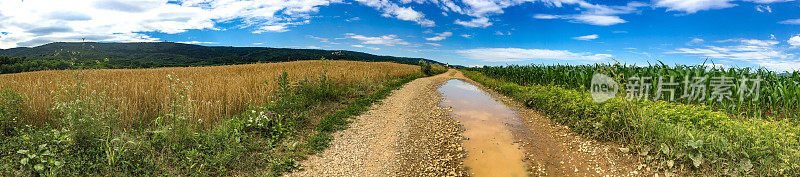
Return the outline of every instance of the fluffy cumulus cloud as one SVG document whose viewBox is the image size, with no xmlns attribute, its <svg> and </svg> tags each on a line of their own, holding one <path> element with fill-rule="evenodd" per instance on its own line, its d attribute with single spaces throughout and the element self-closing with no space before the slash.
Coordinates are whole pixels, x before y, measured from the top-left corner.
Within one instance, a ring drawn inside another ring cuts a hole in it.
<svg viewBox="0 0 800 177">
<path fill-rule="evenodd" d="M 586 41 L 593 40 L 599 38 L 599 35 L 595 34 L 591 34 L 593 35 L 580 36 L 578 37 L 574 37 L 571 39 L 580 40 Z"/>
<path fill-rule="evenodd" d="M 667 8 L 668 11 L 678 11 L 687 13 L 691 14 L 700 11 L 707 10 L 722 9 L 736 6 L 738 5 L 732 2 L 737 0 L 654 0 L 654 5 L 657 7 L 662 7 Z M 745 1 L 760 4 L 765 4 L 791 1 L 793 0 L 743 0 Z M 772 9 L 768 6 L 757 5 L 756 9 L 757 11 L 764 12 L 772 12 Z"/>
<path fill-rule="evenodd" d="M 410 43 L 405 41 L 401 39 L 396 35 L 387 35 L 372 37 L 354 34 L 352 33 L 346 33 L 346 38 L 354 39 L 360 41 L 362 45 L 363 44 L 369 44 L 384 45 L 388 46 L 403 45 L 409 45 Z"/>
<path fill-rule="evenodd" d="M 438 33 L 437 36 L 432 37 L 428 38 L 425 38 L 426 40 L 431 41 L 440 41 L 445 39 L 453 35 L 453 33 L 451 32 L 444 32 L 442 33 Z"/>
<path fill-rule="evenodd" d="M 787 71 L 800 70 L 800 63 L 794 54 L 788 53 L 778 45 L 780 41 L 770 40 L 746 39 L 732 39 L 730 40 L 718 41 L 719 45 L 711 45 L 695 48 L 679 48 L 666 53 L 686 54 L 717 59 L 728 59 L 746 62 L 777 71 Z M 792 45 L 792 38 L 788 41 Z M 800 37 L 797 37 L 798 42 L 800 42 Z"/>
<path fill-rule="evenodd" d="M 338 0 L 277 0 L 273 1 L 235 0 L 216 1 L 208 0 L 181 0 L 177 1 L 159 0 L 76 0 L 72 1 L 52 0 L 9 0 L 0 2 L 0 48 L 8 48 L 22 46 L 33 46 L 55 41 L 80 41 L 84 38 L 91 41 L 104 41 L 127 42 L 154 41 L 160 40 L 141 33 L 146 32 L 158 32 L 170 34 L 179 33 L 194 29 L 220 30 L 215 24 L 222 22 L 238 21 L 242 22 L 241 28 L 252 28 L 254 33 L 267 32 L 278 32 L 287 31 L 290 26 L 309 23 L 310 14 L 317 12 L 319 7 L 338 2 Z"/>
<path fill-rule="evenodd" d="M 796 35 L 796 36 L 791 37 L 787 42 L 793 47 L 795 48 L 800 47 L 800 35 Z"/>
<path fill-rule="evenodd" d="M 472 19 L 469 21 L 462 21 L 459 19 L 458 19 L 453 23 L 467 27 L 476 28 L 484 28 L 492 25 L 493 23 L 489 21 L 490 20 L 486 17 L 480 17 Z"/>
<path fill-rule="evenodd" d="M 425 18 L 424 14 L 409 7 L 402 7 L 395 3 L 389 0 L 355 0 L 364 5 L 375 8 L 383 12 L 383 17 L 389 17 L 396 18 L 402 20 L 408 21 L 412 21 L 422 26 L 426 27 L 430 27 L 435 26 L 435 22 L 431 20 Z"/>
<path fill-rule="evenodd" d="M 605 54 L 575 53 L 565 50 L 532 49 L 510 48 L 478 48 L 480 49 L 458 50 L 456 52 L 465 57 L 471 59 L 489 62 L 502 62 L 525 61 L 541 59 L 546 60 L 572 60 L 595 61 L 611 58 L 613 55 Z"/>
</svg>

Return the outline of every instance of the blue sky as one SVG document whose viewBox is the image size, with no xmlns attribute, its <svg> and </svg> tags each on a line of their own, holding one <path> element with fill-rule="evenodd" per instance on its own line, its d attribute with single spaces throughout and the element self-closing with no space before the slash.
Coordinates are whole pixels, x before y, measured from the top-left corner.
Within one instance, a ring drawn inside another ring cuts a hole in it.
<svg viewBox="0 0 800 177">
<path fill-rule="evenodd" d="M 66 2 L 47 0 L 7 0 L 0 2 L 0 48 L 35 46 L 55 41 L 80 41 L 84 36 L 90 41 L 114 42 L 169 41 L 215 46 L 244 46 L 310 48 L 359 51 L 382 55 L 428 58 L 447 63 L 472 66 L 518 64 L 578 64 L 610 62 L 612 58 L 625 63 L 644 65 L 661 61 L 668 64 L 702 64 L 707 58 L 724 67 L 763 67 L 778 71 L 800 70 L 800 14 L 800 3 L 789 0 L 750 0 L 746 1 L 718 0 L 591 1 L 587 0 L 296 0 L 245 1 L 241 0 L 91 0 Z"/>
</svg>

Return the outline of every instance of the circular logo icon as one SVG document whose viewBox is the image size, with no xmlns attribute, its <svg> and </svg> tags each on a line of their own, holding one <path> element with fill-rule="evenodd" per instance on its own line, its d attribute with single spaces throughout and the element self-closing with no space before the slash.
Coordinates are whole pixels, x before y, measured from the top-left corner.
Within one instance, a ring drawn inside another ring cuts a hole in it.
<svg viewBox="0 0 800 177">
<path fill-rule="evenodd" d="M 604 102 L 616 96 L 619 91 L 619 84 L 610 77 L 604 74 L 594 73 L 592 80 L 590 90 L 593 100 L 598 103 Z"/>
</svg>

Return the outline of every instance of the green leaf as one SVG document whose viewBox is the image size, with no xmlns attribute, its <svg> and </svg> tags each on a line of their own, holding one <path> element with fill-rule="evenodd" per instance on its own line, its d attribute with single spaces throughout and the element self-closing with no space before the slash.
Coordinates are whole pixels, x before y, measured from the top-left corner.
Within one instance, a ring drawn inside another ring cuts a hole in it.
<svg viewBox="0 0 800 177">
<path fill-rule="evenodd" d="M 20 163 L 23 165 L 27 165 L 27 164 L 29 160 L 28 158 L 24 158 L 20 160 Z"/>
<path fill-rule="evenodd" d="M 694 166 L 694 167 L 699 168 L 703 161 L 703 157 L 702 154 L 698 153 L 699 154 L 695 155 L 690 154 L 688 155 L 692 161 Z"/>
<path fill-rule="evenodd" d="M 40 164 L 36 164 L 34 167 L 35 170 L 38 171 L 43 171 L 44 169 L 44 165 Z"/>
<path fill-rule="evenodd" d="M 669 146 L 665 144 L 662 143 L 661 145 L 661 149 L 662 153 L 666 154 L 664 155 L 669 155 L 671 151 L 670 150 Z"/>
<path fill-rule="evenodd" d="M 17 153 L 22 154 L 26 154 L 30 151 L 26 150 L 18 150 Z"/>
<path fill-rule="evenodd" d="M 690 147 L 694 149 L 699 149 L 703 144 L 703 140 L 699 140 L 693 141 L 694 140 L 689 140 L 688 145 Z"/>
<path fill-rule="evenodd" d="M 749 159 L 746 159 L 742 160 L 739 164 L 739 166 L 740 170 L 745 171 L 750 171 L 752 169 L 753 165 Z"/>
<path fill-rule="evenodd" d="M 44 150 L 42 149 L 46 148 L 47 144 L 43 144 L 38 146 L 40 150 Z"/>
</svg>

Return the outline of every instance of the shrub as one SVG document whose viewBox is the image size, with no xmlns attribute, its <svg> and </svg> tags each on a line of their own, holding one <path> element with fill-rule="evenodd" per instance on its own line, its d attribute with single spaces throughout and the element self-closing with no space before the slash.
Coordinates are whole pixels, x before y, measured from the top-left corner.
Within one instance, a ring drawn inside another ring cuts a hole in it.
<svg viewBox="0 0 800 177">
<path fill-rule="evenodd" d="M 432 63 L 422 60 L 420 60 L 418 64 L 420 66 L 422 73 L 427 75 L 430 76 L 440 74 L 446 72 L 447 72 L 447 68 L 438 64 Z"/>
<path fill-rule="evenodd" d="M 73 142 L 80 147 L 87 148 L 91 148 L 95 146 L 100 146 L 97 143 L 102 137 L 106 131 L 112 131 L 111 127 L 115 127 L 120 121 L 120 115 L 116 108 L 111 102 L 104 92 L 86 92 L 84 84 L 84 77 L 82 73 L 76 73 L 75 79 L 75 83 L 70 85 L 62 85 L 61 89 L 56 93 L 54 106 L 50 109 L 60 117 L 59 122 L 60 127 L 70 133 Z"/>
</svg>

